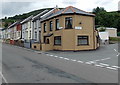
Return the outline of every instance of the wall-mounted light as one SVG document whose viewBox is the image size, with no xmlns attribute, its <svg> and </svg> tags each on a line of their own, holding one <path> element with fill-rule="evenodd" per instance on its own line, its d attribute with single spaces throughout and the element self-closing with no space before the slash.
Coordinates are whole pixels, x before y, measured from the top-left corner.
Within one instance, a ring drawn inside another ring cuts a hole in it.
<svg viewBox="0 0 120 85">
<path fill-rule="evenodd" d="M 82 22 L 78 23 L 81 24 L 82 24 Z"/>
</svg>

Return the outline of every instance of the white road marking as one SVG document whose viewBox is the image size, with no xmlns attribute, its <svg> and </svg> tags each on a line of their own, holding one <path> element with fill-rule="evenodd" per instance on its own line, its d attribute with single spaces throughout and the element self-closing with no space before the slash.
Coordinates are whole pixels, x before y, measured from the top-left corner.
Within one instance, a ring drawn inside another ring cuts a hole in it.
<svg viewBox="0 0 120 85">
<path fill-rule="evenodd" d="M 99 60 L 93 60 L 96 61 L 101 61 Z"/>
<path fill-rule="evenodd" d="M 118 69 L 110 67 L 105 67 L 112 70 L 118 70 Z"/>
<path fill-rule="evenodd" d="M 0 74 L 5 82 L 5 83 L 9 83 L 7 81 L 1 72 L 0 73 Z"/>
<path fill-rule="evenodd" d="M 100 63 L 100 65 L 106 66 L 110 66 L 108 64 Z"/>
<path fill-rule="evenodd" d="M 85 63 L 87 64 L 91 63 L 92 64 L 96 64 L 96 62 L 94 61 L 89 61 Z"/>
<path fill-rule="evenodd" d="M 117 58 L 120 54 L 119 52 L 117 55 Z"/>
<path fill-rule="evenodd" d="M 57 58 L 59 56 L 53 56 Z"/>
<path fill-rule="evenodd" d="M 102 65 L 95 64 L 95 66 L 100 67 L 105 67 Z"/>
<path fill-rule="evenodd" d="M 87 64 L 93 64 L 90 62 L 84 62 Z"/>
<path fill-rule="evenodd" d="M 58 58 L 62 58 L 64 57 L 60 57 Z"/>
<path fill-rule="evenodd" d="M 68 60 L 69 60 L 71 59 L 65 58 L 63 59 Z"/>
<path fill-rule="evenodd" d="M 108 67 L 110 65 L 102 63 L 96 64 L 97 61 L 110 59 L 110 57 L 109 57 L 107 58 L 106 58 L 98 60 L 91 61 L 85 62 L 87 64 L 94 64 L 94 66 L 103 68 L 104 67 L 105 67 L 112 70 L 118 70 L 119 67 L 120 69 L 120 67 L 116 66 Z M 59 57 L 59 58 L 67 60 L 76 61 L 79 63 L 84 63 L 83 61 L 78 60 L 78 61 L 74 59 L 65 58 L 63 57 Z M 58 56 L 51 55 L 49 54 L 45 54 L 48 56 L 53 56 L 57 58 Z"/>
<path fill-rule="evenodd" d="M 118 68 L 116 69 L 120 68 L 119 66 L 112 66 L 114 68 Z"/>
<path fill-rule="evenodd" d="M 82 61 L 78 61 L 76 62 L 83 63 L 83 61 Z"/>
<path fill-rule="evenodd" d="M 54 55 L 49 55 L 52 56 Z"/>
<path fill-rule="evenodd" d="M 78 60 L 71 59 L 71 61 L 76 61 Z"/>
<path fill-rule="evenodd" d="M 113 50 L 117 52 L 117 50 L 115 49 Z"/>
<path fill-rule="evenodd" d="M 100 59 L 103 60 L 107 60 L 111 58 L 109 56 L 108 58 Z"/>
<path fill-rule="evenodd" d="M 118 53 L 117 54 L 116 56 L 118 57 L 120 54 L 116 49 L 113 50 Z"/>
</svg>

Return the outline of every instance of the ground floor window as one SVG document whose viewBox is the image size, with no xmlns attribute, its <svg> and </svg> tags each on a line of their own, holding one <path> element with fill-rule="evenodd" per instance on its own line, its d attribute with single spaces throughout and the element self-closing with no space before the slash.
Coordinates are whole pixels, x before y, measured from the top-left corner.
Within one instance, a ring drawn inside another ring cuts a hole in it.
<svg viewBox="0 0 120 85">
<path fill-rule="evenodd" d="M 31 37 L 31 30 L 30 32 L 30 39 Z"/>
<path fill-rule="evenodd" d="M 89 43 L 88 36 L 78 36 L 78 45 L 89 45 Z"/>
<path fill-rule="evenodd" d="M 50 44 L 49 39 L 47 39 L 46 42 L 46 44 Z"/>
<path fill-rule="evenodd" d="M 35 40 L 37 40 L 37 32 L 35 32 Z"/>
<path fill-rule="evenodd" d="M 61 36 L 55 36 L 54 39 L 54 45 L 61 45 Z"/>
</svg>

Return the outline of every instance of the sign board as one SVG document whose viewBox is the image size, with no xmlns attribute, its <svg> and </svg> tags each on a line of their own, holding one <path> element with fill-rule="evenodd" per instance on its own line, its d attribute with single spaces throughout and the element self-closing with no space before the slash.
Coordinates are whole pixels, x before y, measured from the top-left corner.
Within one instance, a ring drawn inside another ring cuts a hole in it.
<svg viewBox="0 0 120 85">
<path fill-rule="evenodd" d="M 63 27 L 59 27 L 59 29 L 63 29 Z"/>
<path fill-rule="evenodd" d="M 75 29 L 82 29 L 82 27 L 75 27 Z"/>
</svg>

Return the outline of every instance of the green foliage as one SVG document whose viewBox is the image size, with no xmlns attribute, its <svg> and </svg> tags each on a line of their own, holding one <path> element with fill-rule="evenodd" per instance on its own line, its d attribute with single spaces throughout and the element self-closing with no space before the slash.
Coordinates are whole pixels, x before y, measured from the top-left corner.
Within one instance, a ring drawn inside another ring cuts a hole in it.
<svg viewBox="0 0 120 85">
<path fill-rule="evenodd" d="M 98 8 L 94 8 L 93 11 L 94 14 L 97 14 L 101 12 L 106 12 L 106 10 L 102 7 L 96 7 Z"/>
<path fill-rule="evenodd" d="M 9 18 L 6 17 L 0 20 L 3 20 L 1 21 L 5 23 L 4 27 L 8 27 L 7 23 L 8 25 L 8 23 L 11 24 L 15 22 L 16 21 L 24 20 L 26 18 L 32 15 L 34 16 L 38 14 L 47 9 L 47 10 L 51 10 L 53 8 L 47 8 L 43 9 L 37 10 L 31 12 L 22 14 L 16 15 L 12 17 L 7 17 Z M 60 9 L 61 9 L 61 8 L 60 7 Z"/>
<path fill-rule="evenodd" d="M 6 29 L 8 27 L 8 23 L 5 23 L 4 26 Z"/>
<path fill-rule="evenodd" d="M 119 33 L 118 31 L 117 36 L 120 36 L 120 32 Z"/>
<path fill-rule="evenodd" d="M 109 40 L 112 41 L 120 41 L 120 38 L 116 37 L 110 37 Z"/>
<path fill-rule="evenodd" d="M 107 12 L 103 9 L 105 8 L 98 7 L 93 9 L 93 13 L 97 14 L 96 15 L 95 20 L 95 25 L 100 26 L 108 27 L 112 27 L 117 28 L 118 32 L 120 32 L 120 23 L 119 25 L 120 21 L 120 13 L 118 12 Z"/>
</svg>

